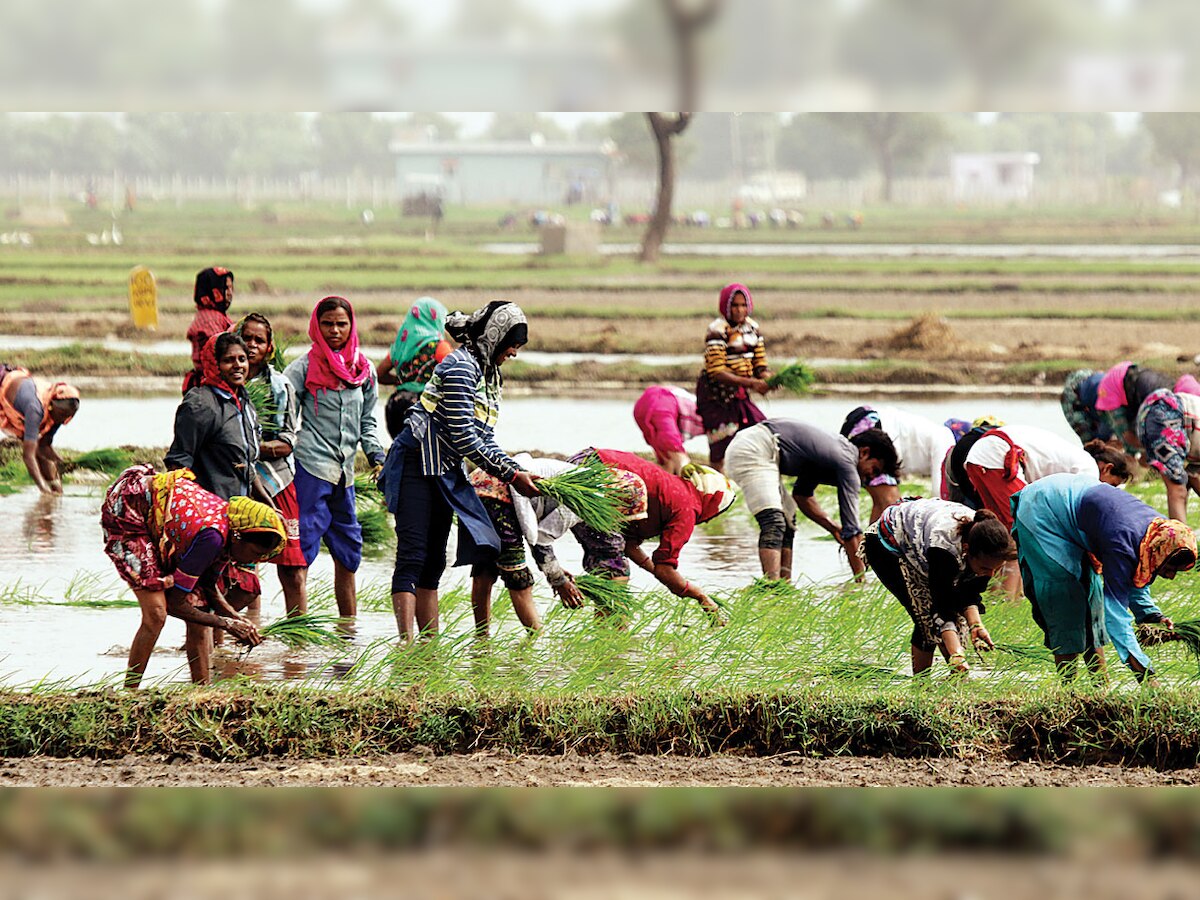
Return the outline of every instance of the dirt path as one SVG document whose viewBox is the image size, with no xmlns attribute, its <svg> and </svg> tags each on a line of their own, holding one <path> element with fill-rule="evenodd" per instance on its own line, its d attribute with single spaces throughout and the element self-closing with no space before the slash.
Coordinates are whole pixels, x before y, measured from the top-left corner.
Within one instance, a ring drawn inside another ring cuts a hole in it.
<svg viewBox="0 0 1200 900">
<path fill-rule="evenodd" d="M 787 754 L 769 759 L 725 756 L 702 758 L 602 754 L 595 756 L 512 756 L 489 753 L 441 757 L 414 753 L 386 757 L 320 761 L 254 760 L 235 764 L 136 757 L 105 761 L 41 758 L 0 760 L 0 784 L 7 786 L 327 786 L 700 786 L 922 786 L 945 785 L 1005 786 L 1151 786 L 1200 784 L 1200 769 L 1157 772 L 1151 769 L 1110 766 L 1067 766 L 999 760 L 909 760 L 890 758 L 845 758 L 815 759 Z"/>
</svg>

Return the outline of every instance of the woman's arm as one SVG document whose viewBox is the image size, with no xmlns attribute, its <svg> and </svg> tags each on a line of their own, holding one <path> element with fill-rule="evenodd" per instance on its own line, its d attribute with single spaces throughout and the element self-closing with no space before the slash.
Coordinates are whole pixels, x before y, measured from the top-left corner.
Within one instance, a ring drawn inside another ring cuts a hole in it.
<svg viewBox="0 0 1200 900">
<path fill-rule="evenodd" d="M 391 358 L 390 353 L 377 365 L 377 376 L 379 384 L 392 385 L 396 385 L 400 383 L 398 376 L 395 372 L 395 364 Z"/>
<path fill-rule="evenodd" d="M 484 436 L 478 427 L 475 415 L 475 397 L 478 384 L 478 373 L 467 361 L 457 361 L 440 372 L 443 394 L 438 408 L 440 417 L 445 425 L 444 437 L 456 454 L 474 463 L 485 471 L 507 484 L 512 482 L 520 467 L 497 446 L 493 438 Z"/>
<path fill-rule="evenodd" d="M 177 409 L 174 424 L 174 437 L 164 461 L 168 469 L 191 468 L 199 451 L 209 439 L 213 431 L 211 419 L 207 412 L 207 407 L 200 402 L 202 392 L 208 390 L 202 387 L 189 391 Z"/>
<path fill-rule="evenodd" d="M 381 466 L 386 454 L 378 438 L 375 410 L 378 399 L 378 391 L 375 377 L 369 377 L 362 387 L 363 401 L 359 426 L 359 438 L 364 453 L 373 466 Z"/>
</svg>

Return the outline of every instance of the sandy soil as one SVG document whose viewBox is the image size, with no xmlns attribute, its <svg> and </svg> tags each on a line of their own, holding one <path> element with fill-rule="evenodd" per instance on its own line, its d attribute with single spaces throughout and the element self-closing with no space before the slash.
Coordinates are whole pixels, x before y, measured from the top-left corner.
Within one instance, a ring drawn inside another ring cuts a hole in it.
<svg viewBox="0 0 1200 900">
<path fill-rule="evenodd" d="M 300 859 L 188 859 L 185 866 L 174 860 L 139 860 L 136 864 L 59 862 L 31 864 L 23 861 L 0 868 L 0 897 L 76 900 L 80 897 L 120 900 L 140 898 L 243 898 L 291 900 L 320 897 L 391 898 L 395 897 L 598 900 L 683 900 L 687 898 L 795 898 L 799 900 L 843 900 L 847 897 L 936 900 L 1068 900 L 1127 900 L 1131 897 L 1177 899 L 1195 895 L 1195 867 L 1180 861 L 1148 861 L 1101 857 L 1055 858 L 978 853 L 929 852 L 900 857 L 847 852 L 828 853 L 743 851 L 711 854 L 682 850 L 630 854 L 467 851 L 433 847 L 388 857 L 321 854 Z"/>
<path fill-rule="evenodd" d="M 723 756 L 700 758 L 601 754 L 594 756 L 513 756 L 490 753 L 448 756 L 413 753 L 376 758 L 308 761 L 264 760 L 231 763 L 130 756 L 120 760 L 8 759 L 0 761 L 0 786 L 608 786 L 923 786 L 946 785 L 1005 786 L 1151 786 L 1200 784 L 1200 769 L 1159 772 L 1151 769 L 1110 766 L 1069 766 L 1001 760 L 858 758 L 815 759 L 789 754 L 766 758 Z"/>
</svg>

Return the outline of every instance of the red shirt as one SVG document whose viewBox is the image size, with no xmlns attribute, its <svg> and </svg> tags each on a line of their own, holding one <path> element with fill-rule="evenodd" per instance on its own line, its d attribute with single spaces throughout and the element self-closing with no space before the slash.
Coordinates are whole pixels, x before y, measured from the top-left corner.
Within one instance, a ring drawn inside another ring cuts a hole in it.
<svg viewBox="0 0 1200 900">
<path fill-rule="evenodd" d="M 612 450 L 596 450 L 600 459 L 608 465 L 638 475 L 645 483 L 647 490 L 647 518 L 628 522 L 624 530 L 625 536 L 640 543 L 649 538 L 658 538 L 658 546 L 652 555 L 652 562 L 678 568 L 679 554 L 692 535 L 702 509 L 700 494 L 692 484 L 631 453 Z"/>
</svg>

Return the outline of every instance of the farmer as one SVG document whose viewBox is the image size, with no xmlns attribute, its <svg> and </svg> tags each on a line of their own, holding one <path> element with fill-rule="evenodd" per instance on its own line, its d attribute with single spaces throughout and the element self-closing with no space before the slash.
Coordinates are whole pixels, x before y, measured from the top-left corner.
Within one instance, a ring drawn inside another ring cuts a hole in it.
<svg viewBox="0 0 1200 900">
<path fill-rule="evenodd" d="M 722 472 L 727 446 L 737 432 L 764 420 L 765 415 L 751 398 L 751 391 L 765 396 L 768 391 L 767 380 L 770 376 L 764 341 L 756 321 L 750 317 L 754 304 L 749 290 L 744 284 L 732 283 L 722 289 L 719 300 L 720 316 L 709 325 L 705 341 L 704 367 L 697 380 L 697 408 L 708 437 L 711 465 Z"/>
<path fill-rule="evenodd" d="M 375 411 L 378 395 L 374 367 L 360 350 L 353 308 L 345 298 L 330 295 L 316 303 L 307 329 L 311 344 L 309 351 L 288 365 L 283 373 L 294 389 L 301 419 L 294 452 L 296 497 L 299 509 L 299 539 L 306 566 L 299 573 L 301 590 L 306 589 L 307 570 L 316 560 L 323 540 L 333 559 L 335 596 L 340 616 L 353 618 L 357 611 L 356 573 L 362 558 L 362 531 L 356 515 L 355 464 L 359 445 L 377 474 L 386 454 L 377 437 Z"/>
<path fill-rule="evenodd" d="M 1105 372 L 1097 388 L 1096 410 L 1103 415 L 1113 435 L 1121 439 L 1129 453 L 1134 454 L 1140 449 L 1136 432 L 1136 422 L 1140 405 L 1155 391 L 1174 387 L 1175 381 L 1165 374 L 1151 369 L 1141 367 L 1129 361 L 1123 361 Z"/>
<path fill-rule="evenodd" d="M 253 312 L 238 322 L 234 332 L 245 342 L 248 362 L 247 389 L 255 387 L 268 400 L 258 419 L 262 430 L 255 470 L 260 483 L 283 520 L 287 539 L 285 547 L 270 561 L 276 565 L 288 614 L 305 613 L 307 609 L 304 579 L 306 564 L 299 538 L 299 507 L 296 493 L 293 449 L 297 440 L 297 408 L 294 388 L 289 380 L 274 367 L 275 349 L 272 326 L 266 316 Z"/>
<path fill-rule="evenodd" d="M 40 393 L 28 370 L 0 364 L 0 429 L 6 437 L 22 441 L 22 455 L 25 468 L 39 491 L 44 494 L 62 494 L 62 486 L 59 465 L 62 461 L 52 445 L 59 428 L 72 420 L 80 405 L 80 391 L 65 382 L 56 382 Z"/>
<path fill-rule="evenodd" d="M 227 501 L 199 487 L 188 469 L 157 473 L 148 464 L 126 468 L 106 494 L 100 511 L 106 551 L 121 578 L 133 589 L 141 610 L 141 622 L 131 645 L 125 684 L 132 689 L 138 686 L 168 614 L 186 622 L 185 646 L 192 682 L 205 683 L 209 680 L 210 627 L 222 628 L 243 644 L 253 647 L 262 641 L 254 624 L 239 614 L 237 601 L 226 597 L 219 588 L 223 570 L 231 563 L 249 564 L 273 556 L 286 541 L 282 521 L 270 507 L 241 496 Z"/>
<path fill-rule="evenodd" d="M 472 602 L 477 633 L 486 636 L 490 627 L 492 587 L 499 576 L 507 589 L 519 621 L 531 634 L 541 629 L 541 623 L 532 595 L 533 577 L 526 563 L 524 545 L 528 541 L 535 561 L 565 608 L 578 608 L 584 601 L 571 575 L 564 570 L 554 554 L 552 543 L 581 521 L 568 507 L 545 495 L 529 498 L 480 467 L 471 472 L 469 479 L 499 536 L 500 550 L 498 558 L 475 563 L 472 567 Z M 543 479 L 575 469 L 572 463 L 546 458 L 535 458 L 527 454 L 519 454 L 512 459 L 523 469 Z M 641 497 L 645 496 L 645 485 L 641 484 Z"/>
<path fill-rule="evenodd" d="M 1105 373 L 1082 369 L 1071 372 L 1065 381 L 1060 400 L 1065 418 L 1082 443 L 1086 444 L 1093 440 L 1109 441 L 1114 435 L 1108 418 L 1096 408 L 1100 384 Z"/>
<path fill-rule="evenodd" d="M 647 444 L 654 450 L 657 463 L 669 472 L 678 475 L 691 460 L 684 448 L 684 441 L 704 433 L 704 426 L 698 414 L 696 397 L 685 390 L 669 385 L 653 385 L 646 388 L 634 405 L 633 416 Z"/>
<path fill-rule="evenodd" d="M 199 486 L 224 500 L 237 496 L 252 496 L 269 503 L 269 496 L 254 470 L 259 450 L 259 426 L 255 410 L 245 390 L 248 361 L 245 343 L 235 334 L 223 333 L 210 338 L 202 354 L 202 374 L 199 382 L 185 394 L 176 412 L 173 441 L 164 459 L 167 469 L 187 469 L 193 472 Z M 261 594 L 261 583 L 254 565 L 231 565 L 224 570 L 220 590 L 238 608 L 257 613 Z"/>
<path fill-rule="evenodd" d="M 385 422 L 389 434 L 393 439 L 398 436 L 407 414 L 420 397 L 435 368 L 451 351 L 451 346 L 444 338 L 443 333 L 448 313 L 444 305 L 430 297 L 421 297 L 415 301 L 397 332 L 388 354 L 378 367 L 378 383 L 397 386 L 385 405 Z"/>
<path fill-rule="evenodd" d="M 392 582 L 393 607 L 401 639 L 413 638 L 416 628 L 422 633 L 436 633 L 438 626 L 438 585 L 446 564 L 446 548 L 452 517 L 459 514 L 459 558 L 463 564 L 485 563 L 498 557 L 502 545 L 486 509 L 466 478 L 464 459 L 529 498 L 537 496 L 536 477 L 525 470 L 495 444 L 494 429 L 499 414 L 503 381 L 500 368 L 528 341 L 528 325 L 523 311 L 512 302 L 497 300 L 467 316 L 458 311 L 447 318 L 447 331 L 461 346 L 447 356 L 436 368 L 400 434 L 390 447 L 379 482 L 389 510 L 394 514 L 397 546 Z"/>
<path fill-rule="evenodd" d="M 1053 652 L 1057 668 L 1066 677 L 1073 676 L 1080 653 L 1093 672 L 1105 672 L 1104 644 L 1111 639 L 1119 657 L 1141 681 L 1154 673 L 1149 659 L 1136 640 L 1130 616 L 1139 623 L 1160 623 L 1170 630 L 1174 626 L 1152 602 L 1148 588 L 1157 576 L 1173 579 L 1178 572 L 1193 569 L 1197 556 L 1196 535 L 1182 522 L 1161 517 L 1154 509 L 1117 487 L 1099 482 L 1093 476 L 1060 474 L 1047 477 L 1025 487 L 1013 497 L 1014 533 L 1018 547 L 1021 575 L 1035 620 L 1045 635 L 1045 646 Z"/>
<path fill-rule="evenodd" d="M 985 510 L 974 512 L 967 507 L 939 499 L 924 499 L 889 505 L 878 521 L 868 527 L 864 543 L 864 558 L 884 586 L 904 606 L 914 624 L 911 642 L 912 667 L 914 675 L 930 669 L 935 649 L 939 649 L 953 670 L 964 674 L 968 669 L 959 629 L 967 630 L 971 639 L 990 648 L 994 645 L 980 618 L 985 609 L 981 598 L 991 576 L 1008 561 L 1016 558 L 1016 549 L 1006 528 L 993 513 Z"/>
<path fill-rule="evenodd" d="M 930 497 L 939 497 L 941 492 L 942 464 L 947 452 L 955 445 L 955 434 L 948 425 L 897 409 L 880 410 L 866 405 L 851 410 L 839 431 L 847 439 L 869 428 L 881 429 L 891 438 L 897 453 L 904 462 L 906 475 L 930 476 L 932 484 Z M 871 522 L 877 521 L 884 508 L 900 501 L 897 478 L 884 474 L 863 485 L 872 499 Z"/>
<path fill-rule="evenodd" d="M 901 465 L 890 436 L 877 429 L 867 429 L 849 439 L 791 419 L 769 419 L 738 434 L 730 444 L 728 474 L 744 493 L 747 507 L 759 524 L 759 556 L 764 578 L 790 580 L 796 509 L 830 533 L 845 550 L 854 576 L 860 576 L 865 568 L 858 551 L 863 536 L 859 523 L 859 492 L 861 484 L 883 475 L 897 476 Z M 829 519 L 814 496 L 820 484 L 837 486 L 841 527 Z M 784 489 L 781 476 L 796 476 L 790 496 Z"/>
<path fill-rule="evenodd" d="M 1149 467 L 1159 473 L 1165 486 L 1167 495 L 1167 513 L 1172 519 L 1187 522 L 1187 503 L 1189 490 L 1200 493 L 1200 396 L 1168 390 L 1159 390 L 1150 394 L 1138 411 L 1136 422 L 1137 435 Z"/>
<path fill-rule="evenodd" d="M 690 464 L 681 475 L 673 475 L 631 453 L 615 450 L 588 448 L 571 458 L 573 463 L 594 452 L 630 489 L 631 506 L 625 510 L 626 524 L 620 533 L 604 534 L 580 522 L 571 529 L 584 549 L 583 566 L 588 573 L 618 581 L 628 581 L 631 561 L 651 574 L 675 596 L 695 600 L 710 617 L 719 622 L 719 608 L 702 589 L 679 573 L 679 556 L 697 525 L 711 520 L 728 509 L 736 499 L 736 488 L 726 477 L 710 467 Z M 658 540 L 653 554 L 647 554 L 641 547 L 646 540 Z M 644 484 L 644 495 L 637 491 L 637 482 L 633 476 Z"/>
<path fill-rule="evenodd" d="M 203 373 L 202 354 L 207 341 L 214 336 L 230 329 L 234 323 L 227 313 L 232 301 L 234 292 L 234 275 L 231 270 L 221 267 L 211 267 L 200 271 L 195 278 L 194 291 L 194 301 L 196 312 L 187 331 L 187 337 L 192 346 L 193 370 L 185 376 L 182 389 L 184 395 L 193 387 L 201 383 Z"/>
</svg>

